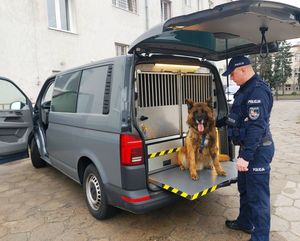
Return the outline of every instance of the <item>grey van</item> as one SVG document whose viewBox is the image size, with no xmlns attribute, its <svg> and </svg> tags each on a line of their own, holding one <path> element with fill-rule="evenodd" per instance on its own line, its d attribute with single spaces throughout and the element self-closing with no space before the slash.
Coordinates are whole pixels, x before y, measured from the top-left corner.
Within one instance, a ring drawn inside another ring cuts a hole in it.
<svg viewBox="0 0 300 241">
<path fill-rule="evenodd" d="M 203 170 L 198 181 L 192 181 L 187 172 L 180 172 L 176 165 L 176 153 L 182 145 L 188 129 L 186 124 L 187 110 L 184 100 L 204 101 L 211 96 L 216 119 L 220 119 L 226 115 L 228 111 L 225 95 L 219 74 L 216 68 L 210 61 L 216 61 L 242 54 L 267 53 L 278 49 L 278 41 L 300 37 L 300 9 L 285 4 L 263 1 L 237 1 L 192 14 L 173 18 L 155 27 L 139 37 L 130 47 L 128 55 L 104 60 L 62 72 L 47 79 L 40 92 L 34 108 L 24 93 L 11 81 L 2 77 L 0 81 L 0 162 L 28 157 L 28 145 L 30 150 L 33 167 L 40 168 L 48 164 L 56 168 L 83 186 L 87 206 L 92 215 L 98 219 L 103 219 L 112 215 L 116 207 L 136 213 L 143 213 L 166 205 L 180 198 L 195 200 L 217 189 L 235 182 L 237 174 L 233 160 L 233 147 L 228 141 L 226 127 L 220 128 L 218 132 L 219 138 L 218 142 L 220 155 L 231 160 L 221 162 L 228 176 L 211 178 L 212 170 Z"/>
</svg>

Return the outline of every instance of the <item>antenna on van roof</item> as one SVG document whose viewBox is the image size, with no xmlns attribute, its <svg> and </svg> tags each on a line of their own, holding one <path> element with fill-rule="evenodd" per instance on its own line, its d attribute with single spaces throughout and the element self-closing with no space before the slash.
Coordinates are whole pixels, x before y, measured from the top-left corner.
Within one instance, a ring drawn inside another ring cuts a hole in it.
<svg viewBox="0 0 300 241">
<path fill-rule="evenodd" d="M 268 55 L 269 54 L 269 50 L 265 35 L 265 32 L 268 31 L 268 27 L 260 27 L 260 29 L 259 29 L 262 35 L 261 45 L 260 48 L 260 57 L 262 58 L 266 58 Z M 265 45 L 265 49 L 266 51 L 264 55 L 263 53 L 263 48 Z"/>
</svg>

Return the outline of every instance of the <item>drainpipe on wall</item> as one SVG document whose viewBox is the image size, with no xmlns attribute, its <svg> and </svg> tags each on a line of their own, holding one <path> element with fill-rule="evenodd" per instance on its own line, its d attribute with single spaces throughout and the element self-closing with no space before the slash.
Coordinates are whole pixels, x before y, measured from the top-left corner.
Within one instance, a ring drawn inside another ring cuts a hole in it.
<svg viewBox="0 0 300 241">
<path fill-rule="evenodd" d="M 146 20 L 145 18 L 146 24 L 146 30 L 150 29 L 149 28 L 149 14 L 148 10 L 149 12 L 148 0 L 145 0 L 145 16 Z"/>
</svg>

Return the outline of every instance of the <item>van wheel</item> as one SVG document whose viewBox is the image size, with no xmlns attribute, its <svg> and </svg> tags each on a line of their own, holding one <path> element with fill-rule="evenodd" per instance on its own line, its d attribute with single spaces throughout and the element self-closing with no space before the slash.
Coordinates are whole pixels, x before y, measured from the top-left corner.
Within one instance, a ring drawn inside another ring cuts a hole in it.
<svg viewBox="0 0 300 241">
<path fill-rule="evenodd" d="M 33 138 L 31 142 L 30 150 L 31 158 L 32 165 L 36 168 L 41 168 L 46 166 L 46 162 L 45 161 L 41 159 L 40 155 L 35 139 Z"/>
<path fill-rule="evenodd" d="M 89 210 L 90 212 L 95 218 L 100 220 L 109 218 L 110 217 L 115 213 L 116 208 L 113 207 L 108 204 L 107 197 L 105 192 L 104 185 L 98 172 L 96 168 L 93 164 L 90 164 L 85 170 L 84 174 L 83 185 L 85 195 L 85 199 Z"/>
</svg>

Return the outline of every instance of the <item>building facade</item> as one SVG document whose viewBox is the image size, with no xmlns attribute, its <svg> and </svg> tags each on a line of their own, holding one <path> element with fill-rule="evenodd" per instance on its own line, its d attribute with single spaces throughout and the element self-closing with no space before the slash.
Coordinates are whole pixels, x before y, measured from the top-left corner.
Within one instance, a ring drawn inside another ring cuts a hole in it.
<svg viewBox="0 0 300 241">
<path fill-rule="evenodd" d="M 288 94 L 295 93 L 300 93 L 299 83 L 298 79 L 300 79 L 300 42 L 296 42 L 292 47 L 291 50 L 290 50 L 293 56 L 292 57 L 292 66 L 291 64 L 292 71 L 292 75 L 287 81 L 284 86 L 284 93 Z M 282 89 L 281 87 L 281 91 L 283 91 Z"/>
<path fill-rule="evenodd" d="M 33 101 L 46 78 L 54 73 L 89 62 L 122 54 L 126 54 L 128 47 L 137 37 L 150 28 L 171 17 L 210 8 L 228 1 L 224 0 L 107 0 L 41 0 L 37 1 L 31 0 L 0 0 L 0 30 L 1 34 L 0 43 L 0 75 L 11 79 L 17 83 Z"/>
</svg>

